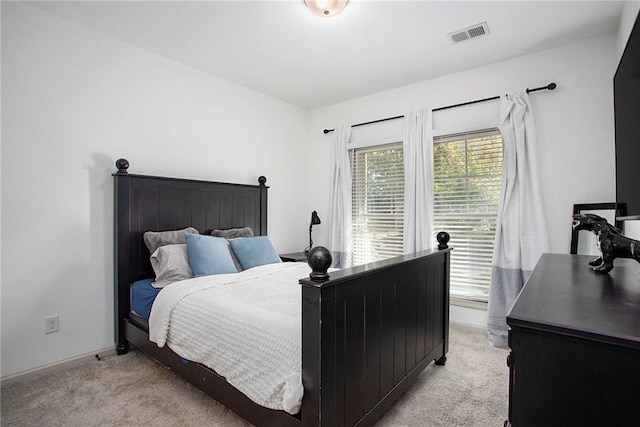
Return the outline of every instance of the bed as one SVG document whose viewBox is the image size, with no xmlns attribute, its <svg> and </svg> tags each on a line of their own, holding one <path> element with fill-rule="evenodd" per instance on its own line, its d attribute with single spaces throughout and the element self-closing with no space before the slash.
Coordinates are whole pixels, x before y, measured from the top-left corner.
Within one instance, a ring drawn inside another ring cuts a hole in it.
<svg viewBox="0 0 640 427">
<path fill-rule="evenodd" d="M 440 240 L 439 248 L 356 267 L 327 273 L 326 258 L 308 268 L 309 277 L 299 278 L 301 314 L 302 383 L 304 391 L 301 409 L 295 414 L 267 408 L 256 403 L 230 384 L 226 379 L 204 365 L 186 360 L 166 347 L 159 347 L 149 340 L 149 323 L 131 310 L 131 284 L 153 276 L 148 250 L 143 242 L 143 233 L 150 230 L 174 230 L 192 226 L 204 234 L 214 229 L 250 227 L 257 236 L 267 236 L 267 193 L 266 178 L 260 177 L 257 185 L 236 184 L 129 174 L 127 162 L 122 159 L 115 163 L 119 171 L 114 173 L 115 339 L 118 354 L 124 354 L 133 346 L 149 355 L 254 425 L 277 426 L 333 426 L 372 425 L 411 385 L 417 376 L 432 362 L 442 365 L 446 362 L 449 330 L 449 282 L 450 248 L 446 248 L 446 239 Z"/>
</svg>

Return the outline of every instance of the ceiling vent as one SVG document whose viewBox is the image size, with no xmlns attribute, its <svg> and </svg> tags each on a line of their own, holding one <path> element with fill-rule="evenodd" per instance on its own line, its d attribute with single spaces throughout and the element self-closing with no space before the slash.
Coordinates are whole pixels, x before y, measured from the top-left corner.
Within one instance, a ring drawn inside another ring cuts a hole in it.
<svg viewBox="0 0 640 427">
<path fill-rule="evenodd" d="M 471 39 L 486 35 L 490 33 L 487 23 L 485 22 L 460 30 L 447 34 L 453 43 L 458 43 L 462 41 Z"/>
</svg>

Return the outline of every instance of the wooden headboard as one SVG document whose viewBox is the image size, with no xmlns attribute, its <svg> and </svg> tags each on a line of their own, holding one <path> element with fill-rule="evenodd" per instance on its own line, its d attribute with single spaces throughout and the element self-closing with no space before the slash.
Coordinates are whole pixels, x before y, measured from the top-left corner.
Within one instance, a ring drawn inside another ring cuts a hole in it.
<svg viewBox="0 0 640 427">
<path fill-rule="evenodd" d="M 133 281 L 154 276 L 149 260 L 150 254 L 143 241 L 143 233 L 147 231 L 157 231 L 176 230 L 191 226 L 206 234 L 215 229 L 251 227 L 256 235 L 267 235 L 267 193 L 266 178 L 262 176 L 258 179 L 259 185 L 234 184 L 131 174 L 127 173 L 128 162 L 120 158 L 116 163 L 118 170 L 114 175 L 114 253 L 115 309 L 116 313 L 115 334 L 118 351 L 125 351 L 124 323 L 130 316 L 130 286 Z"/>
</svg>

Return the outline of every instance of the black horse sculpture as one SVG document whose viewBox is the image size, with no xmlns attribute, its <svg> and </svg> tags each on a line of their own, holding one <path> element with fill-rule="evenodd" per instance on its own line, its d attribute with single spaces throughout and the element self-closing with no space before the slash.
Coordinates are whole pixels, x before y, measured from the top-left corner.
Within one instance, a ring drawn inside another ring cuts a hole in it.
<svg viewBox="0 0 640 427">
<path fill-rule="evenodd" d="M 613 263 L 616 258 L 630 258 L 640 262 L 640 241 L 625 237 L 619 229 L 608 223 L 606 219 L 594 214 L 575 214 L 573 217 L 573 229 L 577 231 L 582 230 L 590 231 L 596 235 L 597 241 L 601 256 L 589 262 L 595 272 L 602 273 L 607 273 L 613 269 Z"/>
</svg>

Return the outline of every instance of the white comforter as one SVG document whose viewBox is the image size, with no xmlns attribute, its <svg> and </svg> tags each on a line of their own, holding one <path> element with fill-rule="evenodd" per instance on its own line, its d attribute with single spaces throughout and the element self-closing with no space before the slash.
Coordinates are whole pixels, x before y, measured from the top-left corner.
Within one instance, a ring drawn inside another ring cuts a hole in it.
<svg viewBox="0 0 640 427">
<path fill-rule="evenodd" d="M 256 267 L 239 273 L 207 276 L 174 283 L 164 288 L 158 295 L 153 305 L 149 321 L 150 339 L 160 347 L 167 345 L 177 354 L 189 360 L 201 363 L 214 370 L 231 384 L 255 402 L 271 409 L 284 410 L 293 414 L 299 411 L 303 393 L 301 378 L 301 287 L 298 283 L 298 279 L 309 276 L 310 268 L 304 263 L 287 262 Z"/>
</svg>

